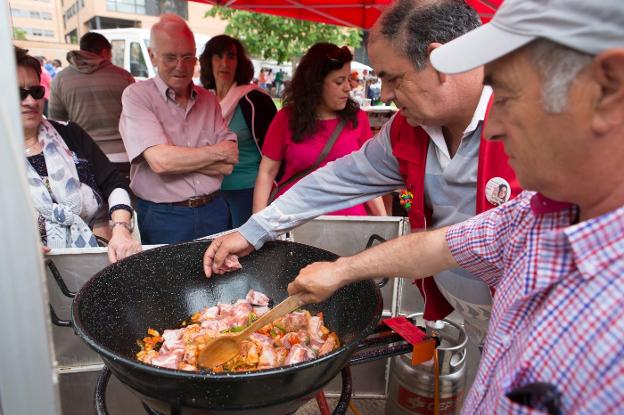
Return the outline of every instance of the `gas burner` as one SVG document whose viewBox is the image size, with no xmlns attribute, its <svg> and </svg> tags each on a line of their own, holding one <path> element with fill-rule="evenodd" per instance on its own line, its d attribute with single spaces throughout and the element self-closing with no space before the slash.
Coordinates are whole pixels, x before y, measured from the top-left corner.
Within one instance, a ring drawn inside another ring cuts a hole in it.
<svg viewBox="0 0 624 415">
<path fill-rule="evenodd" d="M 340 399 L 333 412 L 331 412 L 328 406 L 323 393 L 320 391 L 316 394 L 316 398 L 319 405 L 319 413 L 322 415 L 342 415 L 346 414 L 352 393 L 352 380 L 350 366 L 348 365 L 341 370 L 342 382 L 342 387 Z M 98 377 L 95 390 L 95 410 L 97 415 L 109 415 L 106 406 L 106 390 L 111 374 L 110 370 L 105 366 L 101 371 Z M 186 408 L 174 405 L 169 405 L 160 401 L 159 406 L 165 407 L 169 406 L 168 415 L 189 415 L 200 414 L 202 410 L 198 409 Z M 154 409 L 142 400 L 142 405 L 145 411 L 149 415 L 167 415 L 158 410 Z M 274 413 L 271 408 L 259 408 L 257 413 Z M 245 413 L 255 413 L 255 410 L 246 410 Z M 293 412 L 285 415 L 293 415 Z M 215 413 L 211 410 L 210 413 Z"/>
</svg>

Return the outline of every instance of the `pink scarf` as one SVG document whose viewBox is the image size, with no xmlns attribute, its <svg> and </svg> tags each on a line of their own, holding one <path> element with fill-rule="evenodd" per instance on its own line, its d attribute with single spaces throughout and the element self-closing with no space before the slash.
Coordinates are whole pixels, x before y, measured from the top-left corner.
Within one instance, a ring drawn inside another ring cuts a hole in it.
<svg viewBox="0 0 624 415">
<path fill-rule="evenodd" d="M 247 84 L 245 85 L 233 85 L 229 90 L 225 97 L 220 101 L 220 103 L 222 114 L 226 122 L 226 125 L 228 125 L 232 119 L 236 108 L 240 99 L 246 95 L 253 90 L 257 90 L 266 93 L 265 91 L 261 89 L 257 86 L 253 84 Z"/>
</svg>

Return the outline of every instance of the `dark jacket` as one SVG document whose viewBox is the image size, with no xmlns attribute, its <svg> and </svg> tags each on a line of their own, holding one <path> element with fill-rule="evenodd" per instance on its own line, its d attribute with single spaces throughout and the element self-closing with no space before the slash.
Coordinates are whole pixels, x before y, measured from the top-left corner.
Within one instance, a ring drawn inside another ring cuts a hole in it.
<svg viewBox="0 0 624 415">
<path fill-rule="evenodd" d="M 253 90 L 238 101 L 247 126 L 251 132 L 258 146 L 258 150 L 261 152 L 262 145 L 268 128 L 277 112 L 277 109 L 271 97 L 265 93 L 257 90 Z"/>
<path fill-rule="evenodd" d="M 94 177 L 98 189 L 93 190 L 101 192 L 105 203 L 115 188 L 122 188 L 129 192 L 129 182 L 122 176 L 95 142 L 81 127 L 74 123 L 61 123 L 49 120 L 50 122 L 68 146 L 69 150 L 73 151 L 81 162 L 84 162 Z"/>
</svg>

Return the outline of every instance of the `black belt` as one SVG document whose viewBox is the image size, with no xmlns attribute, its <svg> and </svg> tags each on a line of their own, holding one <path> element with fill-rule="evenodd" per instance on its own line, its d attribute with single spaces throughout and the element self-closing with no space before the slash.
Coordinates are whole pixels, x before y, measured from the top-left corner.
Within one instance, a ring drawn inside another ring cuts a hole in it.
<svg viewBox="0 0 624 415">
<path fill-rule="evenodd" d="M 181 206 L 193 208 L 198 208 L 204 206 L 213 201 L 216 197 L 220 195 L 220 191 L 216 191 L 208 195 L 193 197 L 183 201 L 170 203 L 176 206 Z"/>
</svg>

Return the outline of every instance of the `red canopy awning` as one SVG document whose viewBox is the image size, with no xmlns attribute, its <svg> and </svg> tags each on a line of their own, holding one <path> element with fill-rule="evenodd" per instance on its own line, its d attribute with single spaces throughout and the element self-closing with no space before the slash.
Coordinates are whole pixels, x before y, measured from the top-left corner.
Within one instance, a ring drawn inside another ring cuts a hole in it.
<svg viewBox="0 0 624 415">
<path fill-rule="evenodd" d="M 231 8 L 286 17 L 357 28 L 370 29 L 384 8 L 393 2 L 393 0 L 193 0 L 199 2 Z M 503 0 L 467 0 L 480 14 L 484 22 L 489 21 Z"/>
</svg>

